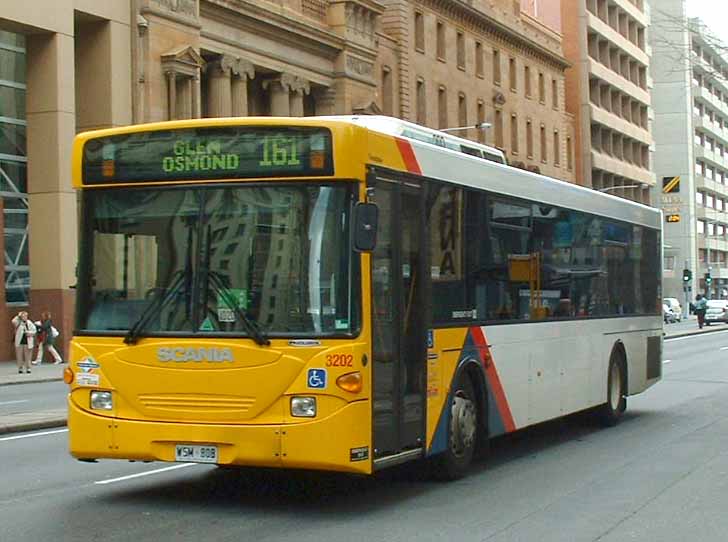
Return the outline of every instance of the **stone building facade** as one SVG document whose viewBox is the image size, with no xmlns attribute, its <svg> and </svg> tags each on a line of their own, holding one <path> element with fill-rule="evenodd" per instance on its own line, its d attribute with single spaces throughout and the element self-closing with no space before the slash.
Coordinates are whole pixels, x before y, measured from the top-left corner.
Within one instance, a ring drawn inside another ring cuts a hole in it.
<svg viewBox="0 0 728 542">
<path fill-rule="evenodd" d="M 0 92 L 13 92 L 13 112 L 3 99 L 0 124 L 23 143 L 12 147 L 15 154 L 0 153 L 0 168 L 16 173 L 14 198 L 4 197 L 4 241 L 18 258 L 6 267 L 6 280 L 0 295 L 0 322 L 7 322 L 14 311 L 29 305 L 33 317 L 50 308 L 65 339 L 71 336 L 73 316 L 77 228 L 76 195 L 71 188 L 71 143 L 76 132 L 97 128 L 184 118 L 259 115 L 389 114 L 439 129 L 490 123 L 489 130 L 469 129 L 458 134 L 503 148 L 512 164 L 574 182 L 576 165 L 574 119 L 566 110 L 565 71 L 568 65 L 563 54 L 558 0 L 507 0 L 52 0 L 4 0 L 0 18 L 0 65 L 13 76 L 0 75 Z M 0 346 L 6 358 L 12 354 L 9 325 L 0 325 Z"/>
</svg>

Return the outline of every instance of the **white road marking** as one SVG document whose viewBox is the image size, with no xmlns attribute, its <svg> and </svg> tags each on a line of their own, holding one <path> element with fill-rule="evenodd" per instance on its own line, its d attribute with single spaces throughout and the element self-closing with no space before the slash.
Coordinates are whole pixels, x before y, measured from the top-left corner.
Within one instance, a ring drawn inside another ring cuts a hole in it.
<svg viewBox="0 0 728 542">
<path fill-rule="evenodd" d="M 698 334 L 676 337 L 665 337 L 664 341 L 671 341 L 669 342 L 693 338 L 703 336 L 703 333 L 698 333 Z M 709 335 L 714 336 L 720 334 L 728 332 L 728 330 L 721 330 L 723 331 L 715 332 L 711 332 L 706 335 Z"/>
<path fill-rule="evenodd" d="M 724 347 L 720 348 L 721 351 L 726 350 L 728 350 L 728 346 L 726 347 Z"/>
<path fill-rule="evenodd" d="M 66 432 L 69 430 L 67 429 L 61 429 L 57 430 L 47 431 L 36 433 L 19 435 L 10 437 L 4 437 L 0 438 L 0 441 L 8 441 L 36 437 Z"/>
<path fill-rule="evenodd" d="M 183 463 L 168 467 L 157 469 L 150 471 L 134 474 L 116 478 L 105 480 L 97 481 L 93 483 L 103 485 L 127 480 L 174 470 L 198 465 L 198 463 Z"/>
<path fill-rule="evenodd" d="M 663 360 L 663 364 L 668 364 L 672 362 L 672 360 Z"/>
<path fill-rule="evenodd" d="M 22 403 L 29 402 L 29 400 L 14 400 L 12 401 L 8 401 L 0 402 L 0 406 L 13 404 L 17 404 Z"/>
</svg>

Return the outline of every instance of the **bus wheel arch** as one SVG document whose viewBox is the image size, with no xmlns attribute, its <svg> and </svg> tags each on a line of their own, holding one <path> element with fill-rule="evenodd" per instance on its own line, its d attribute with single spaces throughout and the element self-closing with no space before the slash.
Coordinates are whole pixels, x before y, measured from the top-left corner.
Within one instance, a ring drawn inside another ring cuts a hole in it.
<svg viewBox="0 0 728 542">
<path fill-rule="evenodd" d="M 614 426 L 619 422 L 626 408 L 626 403 L 628 392 L 628 365 L 625 347 L 621 341 L 617 341 L 614 345 L 610 354 L 607 372 L 607 394 L 605 403 L 598 408 L 598 416 L 601 423 L 606 426 Z"/>
</svg>

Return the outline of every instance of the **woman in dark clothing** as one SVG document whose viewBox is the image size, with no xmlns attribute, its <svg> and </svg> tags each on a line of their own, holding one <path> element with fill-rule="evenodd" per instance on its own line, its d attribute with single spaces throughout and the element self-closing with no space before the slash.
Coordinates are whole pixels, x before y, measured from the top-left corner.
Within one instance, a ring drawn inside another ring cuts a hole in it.
<svg viewBox="0 0 728 542">
<path fill-rule="evenodd" d="M 44 311 L 41 316 L 41 321 L 38 330 L 41 335 L 42 339 L 38 341 L 38 351 L 36 359 L 32 364 L 40 364 L 42 361 L 44 347 L 53 356 L 55 365 L 63 363 L 61 356 L 54 347 L 56 336 L 54 336 L 54 331 L 57 336 L 57 332 L 55 328 L 52 324 L 51 313 L 48 311 Z"/>
</svg>

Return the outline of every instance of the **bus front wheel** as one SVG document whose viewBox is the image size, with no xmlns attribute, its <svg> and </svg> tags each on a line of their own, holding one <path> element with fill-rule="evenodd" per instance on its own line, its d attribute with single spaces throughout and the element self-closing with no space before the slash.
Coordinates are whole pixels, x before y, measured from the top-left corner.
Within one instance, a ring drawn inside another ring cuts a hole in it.
<svg viewBox="0 0 728 542">
<path fill-rule="evenodd" d="M 616 353 L 611 356 L 609 366 L 607 384 L 607 401 L 598 409 L 598 417 L 602 424 L 606 426 L 614 426 L 619 422 L 626 408 L 625 367 L 621 355 Z"/>
<path fill-rule="evenodd" d="M 468 376 L 463 373 L 458 380 L 450 405 L 450 420 L 447 438 L 448 445 L 446 451 L 439 455 L 435 462 L 435 476 L 442 480 L 454 480 L 460 478 L 466 474 L 472 460 L 478 439 L 479 420 L 478 407 L 472 382 Z"/>
</svg>

